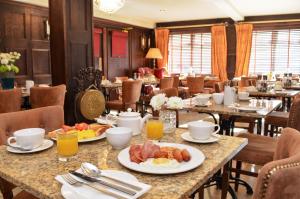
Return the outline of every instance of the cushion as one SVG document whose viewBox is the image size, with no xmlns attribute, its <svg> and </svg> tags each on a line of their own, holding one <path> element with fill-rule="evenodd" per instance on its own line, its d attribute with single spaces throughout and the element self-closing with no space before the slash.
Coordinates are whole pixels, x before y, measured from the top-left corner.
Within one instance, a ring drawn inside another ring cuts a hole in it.
<svg viewBox="0 0 300 199">
<path fill-rule="evenodd" d="M 265 124 L 268 125 L 272 125 L 280 127 L 286 127 L 287 125 L 288 120 L 289 116 L 289 112 L 284 112 L 274 111 L 268 115 L 265 119 Z"/>
<path fill-rule="evenodd" d="M 248 145 L 241 150 L 236 156 L 235 159 L 244 162 L 257 165 L 263 165 L 273 160 L 273 157 L 275 152 L 277 140 L 273 138 L 269 137 L 246 133 L 243 133 L 238 135 L 238 137 L 247 138 L 248 140 Z"/>
</svg>

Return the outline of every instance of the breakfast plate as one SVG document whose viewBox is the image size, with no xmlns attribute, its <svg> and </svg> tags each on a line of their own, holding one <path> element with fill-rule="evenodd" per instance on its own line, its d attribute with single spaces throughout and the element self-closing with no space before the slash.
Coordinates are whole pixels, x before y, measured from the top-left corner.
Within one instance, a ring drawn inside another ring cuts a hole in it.
<svg viewBox="0 0 300 199">
<path fill-rule="evenodd" d="M 23 154 L 33 153 L 42 151 L 52 147 L 54 143 L 53 142 L 52 140 L 44 139 L 42 145 L 29 151 L 27 151 L 19 150 L 19 149 L 8 146 L 7 147 L 7 151 L 14 153 Z"/>
<path fill-rule="evenodd" d="M 56 176 L 56 180 L 63 184 L 61 188 L 61 192 L 62 196 L 66 199 L 92 199 L 90 198 L 97 199 L 114 199 L 114 197 L 109 196 L 96 190 L 90 188 L 86 186 L 72 186 L 66 183 L 61 177 L 62 176 Z M 130 184 L 133 184 L 141 186 L 142 190 L 135 195 L 136 196 L 130 197 L 127 195 L 122 194 L 125 198 L 133 198 L 131 199 L 137 198 L 144 194 L 146 192 L 150 190 L 151 186 L 145 184 L 138 181 L 136 177 L 126 172 L 114 170 L 102 170 L 103 174 L 113 178 L 128 182 L 130 182 Z M 121 194 L 121 193 L 122 192 L 114 191 L 115 192 L 119 194 Z"/>
<path fill-rule="evenodd" d="M 130 152 L 129 153 L 130 147 L 128 147 L 124 149 L 119 153 L 118 158 L 119 163 L 125 167 L 132 170 L 144 173 L 153 174 L 172 174 L 184 172 L 194 169 L 201 165 L 205 159 L 205 157 L 203 153 L 198 149 L 194 147 L 182 144 L 170 143 L 154 143 L 160 147 L 174 147 L 183 150 L 187 150 L 190 155 L 190 157 L 189 161 L 183 161 L 179 163 L 174 159 L 168 160 L 167 162 L 163 162 L 163 165 L 158 162 L 154 163 L 153 158 L 151 158 L 144 162 L 139 163 L 133 162 L 131 161 Z M 164 159 L 166 158 L 162 158 L 160 159 Z"/>
<path fill-rule="evenodd" d="M 189 131 L 185 132 L 181 134 L 181 138 L 186 141 L 196 143 L 201 143 L 205 144 L 206 143 L 210 143 L 217 142 L 219 140 L 220 136 L 215 134 L 211 135 L 208 139 L 203 140 L 197 139 L 195 139 L 191 137 L 189 132 L 187 132 Z"/>
<path fill-rule="evenodd" d="M 82 139 L 78 140 L 78 143 L 84 143 L 91 142 L 99 140 L 106 138 L 106 136 L 104 132 L 102 135 L 101 133 L 101 135 L 90 138 Z M 58 140 L 54 137 L 50 138 L 55 141 Z M 58 129 L 55 131 L 59 131 L 62 129 Z"/>
</svg>

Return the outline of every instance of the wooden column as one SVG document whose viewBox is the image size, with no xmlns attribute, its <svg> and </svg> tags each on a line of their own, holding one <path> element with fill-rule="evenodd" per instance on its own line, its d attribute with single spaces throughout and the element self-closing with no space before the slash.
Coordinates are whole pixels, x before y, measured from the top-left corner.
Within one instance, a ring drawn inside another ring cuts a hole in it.
<svg viewBox="0 0 300 199">
<path fill-rule="evenodd" d="M 49 0 L 50 35 L 51 61 L 52 81 L 53 85 L 66 84 L 67 86 L 67 91 L 65 105 L 65 119 L 67 124 L 74 124 L 74 102 L 75 98 L 73 77 L 76 76 L 80 68 L 85 67 L 93 66 L 93 53 L 92 30 L 93 6 L 93 0 Z"/>
<path fill-rule="evenodd" d="M 235 26 L 233 22 L 229 22 L 228 26 L 226 27 L 227 43 L 227 54 L 228 52 L 227 59 L 227 71 L 228 79 L 232 79 L 234 76 L 236 65 L 236 35 Z"/>
</svg>

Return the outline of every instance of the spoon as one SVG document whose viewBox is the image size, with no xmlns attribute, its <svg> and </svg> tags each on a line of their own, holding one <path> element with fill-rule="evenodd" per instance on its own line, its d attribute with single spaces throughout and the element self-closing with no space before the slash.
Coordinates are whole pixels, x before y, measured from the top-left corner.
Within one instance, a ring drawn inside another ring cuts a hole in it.
<svg viewBox="0 0 300 199">
<path fill-rule="evenodd" d="M 131 188 L 135 190 L 140 191 L 142 190 L 142 188 L 128 183 L 118 179 L 112 178 L 108 176 L 103 176 L 105 175 L 101 174 L 101 170 L 99 170 L 95 165 L 86 162 L 81 164 L 81 169 L 85 175 L 89 176 L 90 177 L 103 177 L 118 183 Z"/>
</svg>

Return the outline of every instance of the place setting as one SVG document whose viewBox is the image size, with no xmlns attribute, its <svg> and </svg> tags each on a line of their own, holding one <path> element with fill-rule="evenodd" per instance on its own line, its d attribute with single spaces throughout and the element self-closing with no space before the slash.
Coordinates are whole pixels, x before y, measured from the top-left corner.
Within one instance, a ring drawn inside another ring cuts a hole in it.
<svg viewBox="0 0 300 199">
<path fill-rule="evenodd" d="M 219 136 L 218 133 L 220 130 L 220 126 L 216 124 L 209 122 L 199 120 L 201 121 L 197 121 L 189 122 L 188 125 L 188 131 L 185 132 L 181 134 L 181 138 L 186 141 L 195 143 L 204 144 L 217 142 L 220 138 L 220 134 Z M 217 130 L 214 129 L 217 127 Z"/>
<path fill-rule="evenodd" d="M 12 152 L 10 153 L 25 154 L 39 152 L 50 148 L 54 145 L 53 141 L 48 139 L 45 139 L 45 130 L 40 128 L 29 128 L 25 129 L 22 129 L 14 132 L 12 137 L 7 138 L 7 148 L 6 146 L 7 151 Z"/>
</svg>

